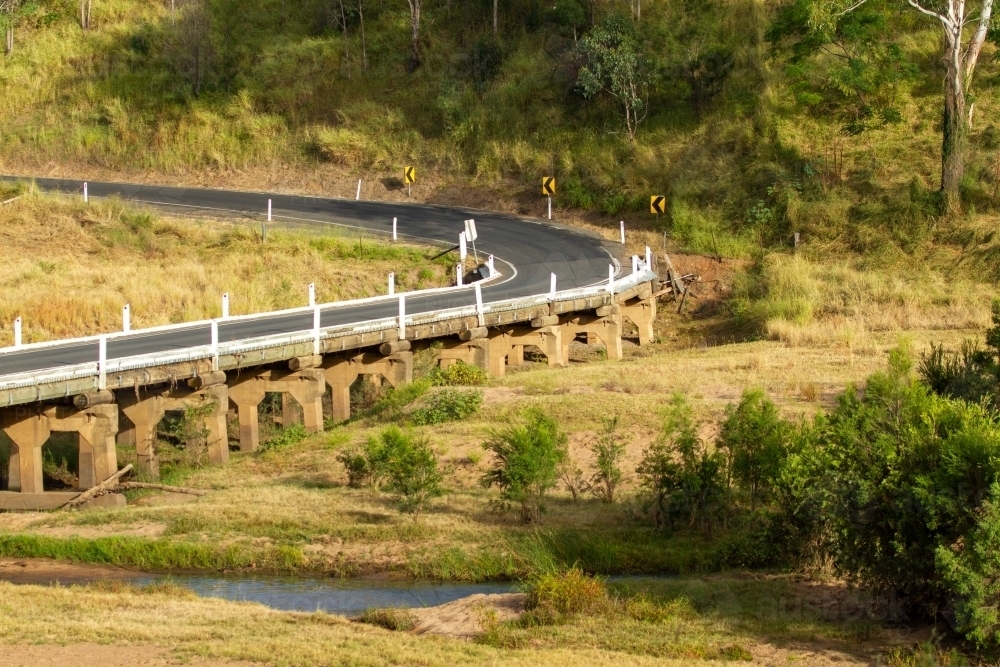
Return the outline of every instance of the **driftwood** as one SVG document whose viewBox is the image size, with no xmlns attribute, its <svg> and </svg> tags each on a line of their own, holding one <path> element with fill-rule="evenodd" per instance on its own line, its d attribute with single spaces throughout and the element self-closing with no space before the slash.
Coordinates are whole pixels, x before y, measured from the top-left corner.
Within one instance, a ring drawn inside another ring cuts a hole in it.
<svg viewBox="0 0 1000 667">
<path fill-rule="evenodd" d="M 132 464 L 129 464 L 96 486 L 78 495 L 61 506 L 60 509 L 69 509 L 81 505 L 110 490 L 110 487 L 117 486 L 117 480 L 132 470 Z"/>
<path fill-rule="evenodd" d="M 183 487 L 179 487 L 152 483 L 130 482 L 122 482 L 116 487 L 121 490 L 138 489 L 150 489 L 190 495 L 201 496 L 210 492 L 208 490 Z"/>
</svg>

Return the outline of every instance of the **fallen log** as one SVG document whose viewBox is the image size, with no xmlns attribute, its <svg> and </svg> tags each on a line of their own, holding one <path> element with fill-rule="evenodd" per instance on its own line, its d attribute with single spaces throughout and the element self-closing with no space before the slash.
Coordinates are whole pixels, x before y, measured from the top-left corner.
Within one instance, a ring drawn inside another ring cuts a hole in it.
<svg viewBox="0 0 1000 667">
<path fill-rule="evenodd" d="M 85 491 L 62 505 L 59 509 L 70 509 L 83 504 L 110 490 L 110 487 L 117 486 L 117 481 L 123 476 L 132 470 L 132 464 L 129 464 L 99 484 L 92 488 Z"/>
<path fill-rule="evenodd" d="M 130 482 L 123 482 L 117 485 L 117 489 L 125 490 L 134 489 L 150 489 L 190 495 L 201 496 L 210 492 L 207 490 L 173 486 L 152 483 Z"/>
</svg>

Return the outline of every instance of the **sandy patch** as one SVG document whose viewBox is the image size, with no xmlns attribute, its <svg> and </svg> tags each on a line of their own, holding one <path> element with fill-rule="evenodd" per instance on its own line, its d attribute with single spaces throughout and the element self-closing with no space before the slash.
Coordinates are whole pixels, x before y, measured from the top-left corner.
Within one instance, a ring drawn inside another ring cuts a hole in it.
<svg viewBox="0 0 1000 667">
<path fill-rule="evenodd" d="M 411 611 L 417 619 L 417 626 L 411 631 L 417 634 L 433 634 L 458 638 L 468 638 L 484 633 L 483 622 L 488 619 L 499 622 L 513 620 L 519 617 L 525 610 L 527 595 L 522 593 L 508 593 L 506 594 L 477 594 L 435 607 L 412 609 Z"/>
<path fill-rule="evenodd" d="M 143 537 L 152 538 L 161 536 L 166 529 L 166 525 L 158 523 L 148 523 L 144 524 L 131 524 L 124 526 L 114 524 L 101 526 L 82 526 L 70 525 L 50 527 L 28 528 L 27 532 L 34 534 L 60 538 L 79 537 L 77 538 L 92 539 L 113 536 Z"/>
<path fill-rule="evenodd" d="M 71 563 L 45 559 L 20 559 L 2 558 L 0 562 L 0 580 L 18 584 L 35 584 L 46 585 L 54 581 L 62 583 L 83 583 L 103 579 L 128 579 L 142 576 L 141 572 L 114 567 Z"/>
<path fill-rule="evenodd" d="M 149 646 L 119 646 L 88 644 L 77 644 L 64 646 L 42 645 L 0 645 L 0 662 L 6 667 L 163 667 L 177 665 L 186 665 L 190 667 L 251 667 L 258 664 L 242 661 L 237 662 L 216 659 L 190 658 L 181 659 L 174 657 L 168 649 Z"/>
</svg>

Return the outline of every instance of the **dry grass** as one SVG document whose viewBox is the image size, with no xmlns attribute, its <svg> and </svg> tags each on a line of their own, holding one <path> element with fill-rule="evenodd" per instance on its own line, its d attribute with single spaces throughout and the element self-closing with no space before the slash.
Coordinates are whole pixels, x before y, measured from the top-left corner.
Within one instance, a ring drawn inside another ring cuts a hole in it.
<svg viewBox="0 0 1000 667">
<path fill-rule="evenodd" d="M 692 659 L 726 660 L 732 653 L 770 661 L 777 657 L 810 665 L 865 664 L 875 652 L 899 641 L 888 633 L 820 611 L 815 599 L 805 598 L 792 582 L 782 579 L 746 579 L 739 577 L 632 583 L 630 592 L 640 604 L 627 606 L 634 614 L 579 616 L 557 626 L 530 628 L 510 633 L 506 638 L 516 647 L 504 648 L 437 637 L 396 633 L 321 613 L 306 614 L 274 611 L 258 605 L 194 598 L 168 590 L 144 591 L 121 587 L 51 587 L 0 585 L 0 642 L 15 656 L 18 644 L 105 644 L 168 647 L 180 658 L 238 659 L 273 665 L 525 665 L 571 667 L 600 664 L 655 665 L 688 665 Z"/>
<path fill-rule="evenodd" d="M 269 230 L 266 243 L 261 242 L 258 227 L 211 221 L 189 221 L 169 218 L 130 208 L 116 201 L 90 204 L 35 195 L 29 195 L 0 208 L 0 241 L 6 258 L 0 265 L 0 345 L 12 344 L 12 320 L 23 317 L 25 342 L 114 331 L 121 327 L 121 306 L 130 302 L 134 329 L 220 316 L 222 293 L 229 291 L 232 315 L 307 305 L 307 285 L 315 281 L 320 302 L 384 294 L 387 273 L 395 270 L 397 284 L 407 289 L 445 285 L 451 276 L 444 264 L 427 262 L 428 252 L 416 246 L 391 245 L 379 240 L 340 236 L 336 230 Z"/>
</svg>

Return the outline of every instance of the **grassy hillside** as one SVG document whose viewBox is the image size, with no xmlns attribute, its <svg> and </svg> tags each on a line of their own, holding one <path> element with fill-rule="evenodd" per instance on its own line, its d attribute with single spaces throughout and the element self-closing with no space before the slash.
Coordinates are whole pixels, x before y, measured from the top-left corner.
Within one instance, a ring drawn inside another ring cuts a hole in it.
<svg viewBox="0 0 1000 667">
<path fill-rule="evenodd" d="M 0 61 L 0 170 L 19 172 L 111 174 L 143 179 L 281 187 L 347 195 L 360 175 L 372 183 L 369 196 L 400 197 L 396 178 L 407 163 L 419 166 L 417 198 L 485 203 L 540 214 L 543 204 L 535 183 L 543 173 L 559 177 L 558 206 L 590 211 L 598 224 L 629 216 L 637 224 L 654 224 L 647 212 L 649 194 L 668 194 L 671 214 L 661 221 L 683 247 L 740 255 L 760 245 L 784 244 L 793 230 L 828 252 L 854 251 L 891 259 L 933 256 L 930 246 L 959 250 L 993 244 L 998 176 L 995 73 L 990 44 L 979 66 L 965 217 L 940 226 L 933 193 L 939 181 L 941 100 L 937 26 L 907 10 L 889 8 L 884 38 L 899 43 L 907 69 L 891 87 L 901 121 L 851 135 L 843 117 L 852 99 L 817 106 L 802 90 L 820 90 L 837 57 L 823 54 L 795 67 L 765 38 L 779 7 L 750 0 L 653 0 L 644 4 L 634 30 L 650 75 L 646 117 L 632 143 L 624 136 L 620 110 L 607 95 L 585 100 L 575 89 L 577 40 L 609 14 L 628 14 L 627 6 L 600 2 L 516 0 L 500 4 L 498 36 L 493 39 L 489 4 L 425 0 L 421 30 L 423 65 L 408 74 L 409 14 L 406 3 L 377 0 L 359 5 L 300 0 L 269 0 L 236 4 L 229 0 L 189 0 L 173 3 L 96 0 L 90 32 L 81 31 L 74 2 L 48 0 L 18 28 L 15 52 Z"/>
</svg>

